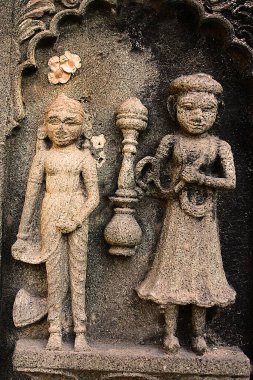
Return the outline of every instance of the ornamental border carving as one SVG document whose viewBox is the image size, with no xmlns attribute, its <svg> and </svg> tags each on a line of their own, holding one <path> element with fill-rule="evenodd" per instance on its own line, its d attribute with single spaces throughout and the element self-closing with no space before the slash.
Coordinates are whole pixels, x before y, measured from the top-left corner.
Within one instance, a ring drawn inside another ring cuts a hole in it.
<svg viewBox="0 0 253 380">
<path fill-rule="evenodd" d="M 32 68 L 37 69 L 36 54 L 36 49 L 40 41 L 49 38 L 56 38 L 60 35 L 59 24 L 62 19 L 74 16 L 80 17 L 84 17 L 88 6 L 96 0 L 62 0 L 60 6 L 57 2 L 57 9 L 53 0 L 44 0 L 44 6 L 39 5 L 38 9 L 33 10 L 32 17 L 30 12 L 23 14 L 19 20 L 19 29 L 16 28 L 17 34 L 13 42 L 13 49 L 19 58 L 14 68 L 14 72 L 12 78 L 12 97 L 11 101 L 12 114 L 9 118 L 8 128 L 5 135 L 8 135 L 26 116 L 22 93 L 22 80 L 25 69 Z M 176 6 L 180 4 L 187 6 L 196 13 L 200 31 L 208 27 L 212 29 L 217 29 L 221 32 L 224 48 L 232 57 L 238 63 L 244 77 L 253 77 L 253 49 L 244 41 L 236 37 L 235 29 L 232 24 L 228 19 L 218 12 L 222 12 L 224 7 L 217 8 L 211 6 L 207 7 L 207 0 L 176 0 L 174 3 Z M 117 7 L 119 0 L 100 0 L 112 7 Z M 29 21 L 29 26 L 22 40 L 20 33 L 25 30 L 20 30 L 20 23 L 22 27 Z M 41 20 L 44 16 L 47 12 L 47 25 Z M 24 42 L 25 50 L 21 53 L 21 49 Z M 220 3 L 227 0 L 219 0 Z"/>
</svg>

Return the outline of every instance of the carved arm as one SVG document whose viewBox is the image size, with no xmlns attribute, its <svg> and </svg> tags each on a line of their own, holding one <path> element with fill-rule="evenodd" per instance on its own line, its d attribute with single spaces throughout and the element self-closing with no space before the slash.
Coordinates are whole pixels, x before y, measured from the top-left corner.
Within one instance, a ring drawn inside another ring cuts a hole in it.
<svg viewBox="0 0 253 380">
<path fill-rule="evenodd" d="M 23 239 L 27 238 L 29 236 L 29 232 L 36 206 L 41 190 L 41 186 L 44 179 L 44 154 L 40 152 L 35 155 L 32 164 L 29 174 L 24 205 L 23 208 L 21 219 L 19 227 L 19 231 L 17 237 Z"/>
<path fill-rule="evenodd" d="M 174 135 L 166 135 L 161 141 L 157 149 L 156 153 L 154 157 L 144 157 L 136 166 L 136 173 L 137 183 L 141 188 L 142 190 L 146 191 L 148 183 L 153 182 L 160 192 L 165 195 L 170 193 L 171 191 L 163 188 L 160 182 L 161 160 L 169 156 L 173 148 L 175 139 Z M 147 178 L 142 179 L 143 173 L 147 167 L 147 165 L 151 168 L 147 169 L 148 173 Z"/>
<path fill-rule="evenodd" d="M 230 145 L 224 141 L 220 141 L 219 154 L 224 174 L 224 178 L 216 178 L 211 176 L 207 176 L 203 174 L 201 174 L 201 183 L 202 183 L 207 186 L 218 188 L 230 189 L 234 189 L 236 186 L 236 177 L 233 156 Z"/>
<path fill-rule="evenodd" d="M 83 169 L 82 174 L 85 186 L 87 197 L 84 208 L 80 211 L 79 220 L 81 224 L 92 212 L 98 206 L 99 202 L 99 197 L 98 178 L 97 174 L 96 163 L 89 150 L 85 149 L 84 151 L 85 157 Z"/>
</svg>

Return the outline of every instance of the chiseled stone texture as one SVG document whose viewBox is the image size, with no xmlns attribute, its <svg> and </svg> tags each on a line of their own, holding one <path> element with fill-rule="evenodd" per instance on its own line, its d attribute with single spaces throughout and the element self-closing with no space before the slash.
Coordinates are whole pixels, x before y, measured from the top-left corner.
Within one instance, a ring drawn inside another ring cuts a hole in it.
<svg viewBox="0 0 253 380">
<path fill-rule="evenodd" d="M 201 357 L 185 350 L 180 350 L 177 355 L 169 355 L 163 352 L 161 349 L 147 346 L 125 345 L 112 345 L 99 343 L 92 345 L 93 350 L 89 352 L 77 353 L 73 351 L 73 347 L 69 344 L 65 344 L 64 351 L 60 352 L 54 351 L 49 352 L 45 349 L 46 341 L 25 339 L 18 342 L 13 358 L 14 368 L 21 372 L 41 374 L 46 373 L 50 373 L 55 374 L 64 372 L 75 375 L 77 379 L 84 380 L 93 380 L 106 379 L 109 373 L 119 376 L 121 375 L 120 379 L 131 378 L 138 379 L 138 374 L 147 380 L 151 375 L 160 379 L 188 378 L 196 380 L 199 376 L 212 379 L 219 377 L 230 379 L 235 378 L 248 379 L 250 370 L 250 364 L 246 356 L 236 349 L 230 348 L 220 348 L 211 350 Z M 42 374 L 40 379 L 44 379 Z"/>
</svg>

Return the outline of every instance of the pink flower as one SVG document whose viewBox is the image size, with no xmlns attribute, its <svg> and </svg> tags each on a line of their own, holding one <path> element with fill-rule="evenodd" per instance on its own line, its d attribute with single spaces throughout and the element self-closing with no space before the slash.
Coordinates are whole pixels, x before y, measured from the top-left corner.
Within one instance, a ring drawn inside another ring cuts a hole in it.
<svg viewBox="0 0 253 380">
<path fill-rule="evenodd" d="M 60 56 L 59 60 L 60 62 L 60 67 L 67 73 L 69 73 L 74 74 L 78 68 L 79 69 L 81 66 L 81 59 L 77 54 L 73 54 L 69 51 L 65 51 L 64 55 Z"/>
<path fill-rule="evenodd" d="M 61 84 L 67 83 L 71 76 L 71 73 L 68 73 L 63 70 L 60 65 L 60 60 L 58 56 L 53 56 L 55 57 L 50 58 L 48 62 L 48 66 L 49 66 L 51 70 L 52 71 L 48 73 L 48 79 L 50 83 L 54 84 L 63 83 Z"/>
</svg>

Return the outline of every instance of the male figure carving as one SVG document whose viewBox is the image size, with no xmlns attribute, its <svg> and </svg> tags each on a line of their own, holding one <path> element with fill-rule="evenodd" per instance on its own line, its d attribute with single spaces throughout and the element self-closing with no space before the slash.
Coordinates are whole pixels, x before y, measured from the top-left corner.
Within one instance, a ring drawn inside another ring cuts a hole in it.
<svg viewBox="0 0 253 380">
<path fill-rule="evenodd" d="M 69 98 L 61 93 L 50 106 L 45 116 L 45 139 L 49 139 L 49 147 L 38 151 L 33 160 L 29 175 L 25 201 L 16 243 L 12 246 L 12 252 L 14 257 L 21 261 L 25 251 L 32 255 L 31 244 L 31 224 L 34 217 L 35 208 L 42 190 L 42 184 L 45 179 L 46 187 L 41 208 L 40 220 L 41 258 L 46 264 L 48 287 L 48 302 L 49 338 L 46 349 L 57 350 L 62 349 L 62 313 L 63 303 L 70 283 L 72 310 L 75 336 L 75 351 L 88 349 L 86 338 L 85 289 L 87 258 L 88 230 L 88 218 L 99 202 L 98 182 L 95 161 L 87 148 L 81 148 L 77 146 L 81 135 L 85 135 L 86 123 L 87 122 L 84 110 L 80 102 Z"/>
<path fill-rule="evenodd" d="M 176 78 L 170 85 L 169 109 L 179 125 L 180 133 L 173 135 L 168 135 L 163 138 L 157 150 L 155 157 L 146 157 L 137 166 L 137 170 L 142 186 L 142 174 L 144 166 L 148 163 L 152 168 L 149 177 L 163 191 L 159 180 L 161 172 L 161 162 L 165 160 L 165 165 L 170 165 L 171 172 L 169 189 L 164 192 L 169 197 L 162 230 L 153 265 L 146 278 L 138 288 L 138 293 L 141 298 L 151 300 L 161 305 L 165 310 L 166 336 L 164 342 L 165 349 L 170 352 L 176 352 L 179 348 L 179 342 L 176 336 L 178 309 L 179 305 L 192 304 L 192 348 L 199 354 L 203 354 L 207 348 L 204 337 L 206 309 L 215 306 L 225 307 L 235 301 L 235 291 L 229 286 L 223 268 L 216 212 L 216 191 L 222 189 L 234 189 L 236 181 L 232 151 L 228 143 L 208 133 L 216 120 L 218 105 L 218 96 L 222 91 L 221 85 L 210 76 L 205 74 L 195 74 Z"/>
</svg>

